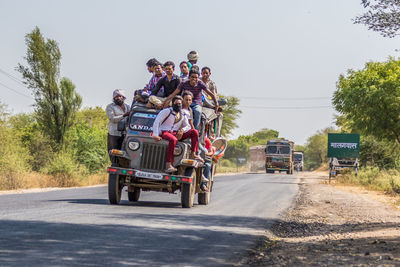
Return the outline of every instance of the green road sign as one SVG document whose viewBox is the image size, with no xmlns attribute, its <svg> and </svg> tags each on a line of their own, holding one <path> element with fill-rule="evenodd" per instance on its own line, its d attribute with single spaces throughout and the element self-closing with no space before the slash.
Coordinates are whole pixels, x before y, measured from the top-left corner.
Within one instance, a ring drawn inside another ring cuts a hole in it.
<svg viewBox="0 0 400 267">
<path fill-rule="evenodd" d="M 358 134 L 333 133 L 328 133 L 328 157 L 343 158 L 359 158 L 360 150 L 360 135 Z"/>
</svg>

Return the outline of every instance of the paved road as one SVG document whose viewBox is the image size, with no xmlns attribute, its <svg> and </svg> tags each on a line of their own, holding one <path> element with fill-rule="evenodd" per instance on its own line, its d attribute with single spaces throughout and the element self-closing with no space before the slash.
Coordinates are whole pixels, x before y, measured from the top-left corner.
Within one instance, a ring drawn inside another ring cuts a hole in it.
<svg viewBox="0 0 400 267">
<path fill-rule="evenodd" d="M 52 191 L 48 192 L 4 195 L 0 195 L 0 266 L 63 266 L 67 265 L 80 266 L 115 266 L 123 265 L 146 266 L 218 266 L 235 264 L 246 253 L 246 249 L 251 248 L 273 220 L 278 218 L 278 214 L 289 206 L 298 188 L 298 180 L 296 175 L 264 174 L 243 174 L 239 175 L 216 177 L 211 202 L 208 206 L 195 205 L 192 209 L 181 209 L 180 204 L 180 195 L 154 192 L 143 192 L 138 203 L 128 203 L 126 192 L 119 206 L 108 205 L 107 188 L 103 186 Z"/>
</svg>

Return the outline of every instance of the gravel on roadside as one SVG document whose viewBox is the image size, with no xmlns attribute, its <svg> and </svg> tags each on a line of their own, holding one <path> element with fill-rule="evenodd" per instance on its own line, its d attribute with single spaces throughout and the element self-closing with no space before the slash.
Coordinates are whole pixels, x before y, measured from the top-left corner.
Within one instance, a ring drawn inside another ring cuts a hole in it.
<svg viewBox="0 0 400 267">
<path fill-rule="evenodd" d="M 305 172 L 300 174 L 299 192 L 291 208 L 283 214 L 282 219 L 275 222 L 267 232 L 266 237 L 250 252 L 248 257 L 242 261 L 242 265 L 249 266 L 336 266 L 340 265 L 351 266 L 400 266 L 400 211 L 390 205 L 368 196 L 368 191 L 354 193 L 344 190 L 340 190 L 334 186 L 326 184 L 327 174 L 320 172 Z"/>
</svg>

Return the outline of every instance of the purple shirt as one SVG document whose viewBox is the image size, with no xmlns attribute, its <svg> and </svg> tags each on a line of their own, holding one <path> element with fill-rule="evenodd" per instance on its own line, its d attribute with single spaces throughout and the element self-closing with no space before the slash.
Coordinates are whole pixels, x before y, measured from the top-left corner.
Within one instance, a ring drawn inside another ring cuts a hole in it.
<svg viewBox="0 0 400 267">
<path fill-rule="evenodd" d="M 193 103 L 197 104 L 202 105 L 202 91 L 207 89 L 206 85 L 200 80 L 198 82 L 195 86 L 190 85 L 190 81 L 188 79 L 187 81 L 181 82 L 178 87 L 177 89 L 179 89 L 181 93 L 184 91 L 188 91 L 192 92 L 193 96 Z"/>
<path fill-rule="evenodd" d="M 154 74 L 150 80 L 148 84 L 148 90 L 150 91 L 155 87 L 159 80 L 165 76 L 166 76 L 166 74 L 163 70 L 161 77 L 158 77 Z M 164 87 L 161 87 L 160 93 L 164 94 L 163 93 L 164 91 Z"/>
</svg>

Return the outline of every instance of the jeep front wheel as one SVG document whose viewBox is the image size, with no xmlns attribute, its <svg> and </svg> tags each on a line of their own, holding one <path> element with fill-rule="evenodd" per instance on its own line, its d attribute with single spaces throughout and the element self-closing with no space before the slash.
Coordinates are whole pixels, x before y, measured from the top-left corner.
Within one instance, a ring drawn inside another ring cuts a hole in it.
<svg viewBox="0 0 400 267">
<path fill-rule="evenodd" d="M 123 183 L 122 179 L 120 179 L 119 175 L 115 174 L 109 174 L 108 189 L 109 202 L 112 204 L 117 205 L 120 203 L 121 198 L 121 194 L 123 186 L 124 186 Z"/>
</svg>

